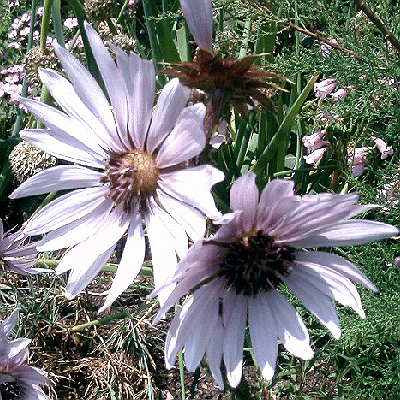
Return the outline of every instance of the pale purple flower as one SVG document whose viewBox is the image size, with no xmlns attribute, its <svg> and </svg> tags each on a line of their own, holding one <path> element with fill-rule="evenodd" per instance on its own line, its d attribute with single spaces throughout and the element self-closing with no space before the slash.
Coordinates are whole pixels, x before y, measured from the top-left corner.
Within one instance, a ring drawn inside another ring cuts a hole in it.
<svg viewBox="0 0 400 400">
<path fill-rule="evenodd" d="M 66 18 L 66 19 L 63 24 L 63 25 L 69 29 L 73 29 L 74 27 L 78 26 L 78 22 L 77 18 Z"/>
<path fill-rule="evenodd" d="M 11 42 L 8 44 L 8 48 L 12 48 L 19 49 L 21 48 L 21 44 L 18 42 Z"/>
<path fill-rule="evenodd" d="M 182 258 L 188 249 L 188 236 L 194 241 L 203 236 L 206 226 L 205 215 L 216 219 L 220 215 L 215 205 L 210 191 L 213 184 L 223 179 L 223 173 L 208 165 L 188 166 L 187 161 L 198 155 L 206 145 L 203 123 L 205 108 L 203 103 L 185 107 L 190 92 L 174 78 L 162 89 L 154 112 L 155 72 L 152 61 L 144 60 L 132 52 L 127 54 L 115 46 L 116 63 L 91 25 L 86 25 L 87 35 L 110 101 L 90 74 L 65 48 L 55 44 L 55 50 L 71 82 L 55 72 L 40 70 L 41 79 L 63 111 L 29 99 L 20 99 L 22 103 L 46 125 L 49 129 L 21 131 L 21 137 L 47 153 L 70 162 L 72 164 L 55 166 L 37 174 L 22 184 L 10 197 L 15 198 L 41 194 L 56 190 L 74 189 L 55 200 L 35 214 L 24 230 L 29 235 L 47 234 L 38 244 L 39 252 L 71 247 L 55 271 L 59 273 L 71 270 L 65 295 L 70 299 L 77 295 L 97 274 L 113 252 L 117 241 L 127 232 L 127 239 L 120 264 L 103 308 L 108 307 L 132 282 L 139 272 L 145 256 L 145 241 L 142 223 L 144 218 L 151 249 L 155 284 L 157 288 L 175 271 L 177 257 Z"/>
<path fill-rule="evenodd" d="M 348 150 L 348 163 L 351 169 L 351 177 L 356 177 L 366 170 L 366 166 L 369 162 L 367 157 L 369 149 L 368 147 L 362 147 L 360 148 L 354 148 L 356 149 L 350 148 Z"/>
<path fill-rule="evenodd" d="M 212 4 L 211 0 L 180 0 L 180 1 L 184 15 L 190 30 L 193 35 L 196 42 L 199 47 L 211 53 L 212 51 Z"/>
<path fill-rule="evenodd" d="M 375 291 L 374 285 L 350 262 L 337 255 L 321 251 L 305 251 L 300 248 L 312 249 L 321 247 L 350 246 L 390 237 L 397 234 L 398 230 L 393 226 L 378 222 L 351 218 L 373 207 L 356 205 L 357 195 L 322 194 L 299 196 L 293 193 L 294 182 L 276 179 L 267 184 L 260 196 L 255 181 L 255 174 L 251 172 L 236 180 L 231 189 L 230 197 L 233 213 L 224 216 L 221 227 L 213 237 L 199 241 L 192 246 L 187 255 L 178 265 L 176 275 L 168 282 L 177 284 L 156 318 L 156 322 L 188 291 L 199 285 L 201 287 L 187 297 L 171 324 L 165 341 L 165 358 L 167 369 L 173 365 L 178 351 L 184 347 L 185 363 L 189 371 L 193 371 L 206 353 L 211 372 L 222 390 L 224 384 L 220 368 L 222 360 L 226 370 L 226 376 L 231 386 L 236 387 L 241 380 L 243 350 L 246 322 L 248 326 L 255 358 L 265 379 L 271 379 L 274 373 L 278 352 L 278 337 L 288 351 L 303 359 L 311 359 L 313 355 L 306 327 L 296 310 L 277 289 L 284 283 L 302 302 L 331 332 L 336 339 L 342 334 L 339 322 L 332 300 L 354 309 L 361 317 L 365 318 L 361 300 L 353 281 Z"/>
<path fill-rule="evenodd" d="M 325 43 L 321 43 L 320 48 L 322 57 L 329 57 L 332 51 L 332 48 L 329 44 Z M 338 42 L 336 38 L 334 38 L 330 41 L 333 42 L 331 43 L 338 44 Z"/>
<path fill-rule="evenodd" d="M 302 140 L 303 145 L 307 148 L 309 153 L 310 153 L 324 146 L 329 146 L 331 142 L 327 141 L 323 141 L 322 139 L 324 135 L 325 136 L 327 132 L 326 129 L 322 129 L 324 130 L 320 130 L 314 131 L 312 135 L 304 136 L 303 135 Z"/>
<path fill-rule="evenodd" d="M 36 12 L 38 16 L 43 16 L 44 10 L 44 8 L 45 7 L 41 6 L 37 8 Z"/>
<path fill-rule="evenodd" d="M 382 139 L 375 136 L 371 136 L 371 140 L 374 141 L 375 144 L 381 154 L 381 158 L 382 160 L 393 154 L 393 150 L 392 146 L 388 146 L 386 142 L 382 140 Z"/>
<path fill-rule="evenodd" d="M 314 91 L 315 97 L 321 100 L 325 100 L 326 96 L 332 92 L 336 87 L 337 83 L 334 78 L 326 78 L 320 82 L 314 83 Z"/>
<path fill-rule="evenodd" d="M 50 270 L 39 268 L 35 268 L 37 252 L 36 249 L 36 243 L 29 244 L 24 246 L 22 245 L 26 238 L 26 236 L 23 231 L 18 231 L 14 233 L 6 232 L 3 231 L 3 223 L 0 218 L 0 260 L 6 269 L 23 275 L 35 274 L 41 272 L 47 272 Z"/>
<path fill-rule="evenodd" d="M 347 93 L 346 89 L 344 88 L 339 88 L 336 92 L 332 93 L 331 92 L 331 96 L 334 100 L 338 101 L 341 97 L 342 98 L 346 97 Z"/>
<path fill-rule="evenodd" d="M 8 38 L 11 39 L 15 38 L 17 36 L 18 32 L 16 30 L 12 29 L 13 30 L 8 31 Z"/>
<path fill-rule="evenodd" d="M 30 13 L 23 13 L 21 17 L 21 21 L 24 22 L 30 22 L 31 18 L 31 17 Z M 38 9 L 39 11 L 40 6 Z"/>
<path fill-rule="evenodd" d="M 27 37 L 30 31 L 30 28 L 28 27 L 21 29 L 19 33 L 22 39 L 23 38 L 24 38 L 26 35 Z"/>
<path fill-rule="evenodd" d="M 306 164 L 313 165 L 315 165 L 320 161 L 327 150 L 327 147 L 322 147 L 315 150 L 309 154 L 302 157 L 305 159 Z"/>
<path fill-rule="evenodd" d="M 31 400 L 49 400 L 49 397 L 45 395 L 40 385 L 50 386 L 50 382 L 44 375 L 43 371 L 33 366 L 24 365 L 29 353 L 28 346 L 31 340 L 26 338 L 20 338 L 10 341 L 8 339 L 17 323 L 19 310 L 15 309 L 11 315 L 0 324 L 0 399 Z"/>
</svg>

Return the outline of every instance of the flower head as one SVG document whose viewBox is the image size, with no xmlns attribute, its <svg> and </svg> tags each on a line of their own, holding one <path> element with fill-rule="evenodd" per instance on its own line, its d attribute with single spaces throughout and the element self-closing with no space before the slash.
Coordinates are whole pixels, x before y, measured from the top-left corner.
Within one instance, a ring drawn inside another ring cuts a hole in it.
<svg viewBox="0 0 400 400">
<path fill-rule="evenodd" d="M 173 64 L 163 72 L 167 74 L 178 77 L 187 87 L 200 89 L 211 95 L 207 110 L 206 123 L 205 129 L 208 141 L 211 137 L 213 128 L 219 121 L 221 117 L 229 120 L 229 105 L 233 105 L 243 117 L 247 119 L 249 105 L 253 107 L 257 106 L 272 110 L 274 108 L 268 90 L 272 89 L 283 90 L 270 80 L 278 78 L 283 80 L 281 76 L 269 71 L 265 71 L 254 65 L 254 60 L 259 59 L 261 55 L 253 55 L 237 59 L 221 58 L 216 54 L 212 54 L 212 5 L 211 0 L 181 0 L 181 5 L 190 30 L 198 44 L 199 48 L 193 61 Z"/>
<path fill-rule="evenodd" d="M 314 83 L 314 89 L 315 97 L 321 100 L 325 100 L 327 94 L 329 94 L 333 92 L 337 85 L 337 83 L 334 78 L 326 78 L 320 82 Z"/>
<path fill-rule="evenodd" d="M 50 383 L 41 370 L 35 367 L 24 365 L 29 353 L 28 346 L 31 340 L 26 338 L 21 338 L 10 341 L 8 339 L 13 330 L 16 323 L 17 323 L 19 310 L 15 309 L 11 315 L 0 324 L 0 399 L 7 400 L 48 400 L 49 398 L 44 393 L 40 386 L 41 385 L 49 386 Z"/>
<path fill-rule="evenodd" d="M 161 92 L 154 113 L 155 74 L 153 63 L 142 59 L 132 52 L 128 54 L 115 47 L 116 63 L 91 26 L 86 25 L 87 35 L 110 101 L 106 97 L 98 84 L 85 68 L 65 49 L 56 45 L 55 49 L 70 81 L 51 71 L 40 70 L 41 78 L 63 111 L 29 99 L 22 99 L 23 104 L 46 125 L 48 129 L 22 131 L 21 137 L 50 154 L 75 164 L 55 166 L 37 174 L 21 185 L 10 197 L 14 198 L 40 194 L 55 190 L 73 189 L 69 193 L 62 195 L 38 212 L 27 225 L 25 231 L 29 235 L 47 234 L 38 244 L 39 251 L 48 251 L 72 246 L 55 271 L 59 273 L 71 270 L 66 291 L 67 298 L 72 298 L 84 288 L 101 269 L 112 253 L 118 240 L 127 232 L 127 239 L 120 264 L 103 308 L 109 306 L 132 282 L 139 272 L 145 256 L 145 241 L 142 220 L 145 220 L 152 256 L 155 285 L 160 286 L 175 269 L 177 257 L 182 258 L 188 248 L 188 237 L 195 241 L 205 233 L 205 215 L 214 218 L 219 216 L 210 191 L 213 184 L 223 179 L 223 173 L 207 165 L 189 166 L 189 161 L 200 153 L 206 144 L 203 123 L 205 110 L 203 104 L 185 107 L 189 96 L 189 90 L 180 85 L 177 79 L 170 81 Z"/>
<path fill-rule="evenodd" d="M 0 260 L 4 265 L 5 268 L 9 270 L 23 275 L 36 274 L 36 273 L 48 271 L 47 269 L 35 268 L 37 251 L 36 250 L 36 243 L 28 244 L 30 245 L 21 246 L 25 240 L 26 236 L 23 231 L 18 231 L 14 233 L 4 233 L 2 220 L 0 218 Z"/>
<path fill-rule="evenodd" d="M 165 359 L 168 369 L 174 364 L 177 351 L 185 346 L 185 362 L 189 370 L 195 369 L 206 352 L 212 374 L 222 389 L 224 385 L 220 368 L 223 359 L 229 384 L 236 387 L 241 380 L 243 346 L 247 321 L 255 357 L 264 377 L 270 380 L 274 373 L 278 350 L 278 336 L 288 351 L 303 359 L 310 359 L 313 355 L 307 330 L 299 314 L 278 290 L 281 284 L 286 285 L 337 339 L 341 333 L 339 321 L 331 300 L 337 301 L 354 309 L 361 317 L 365 317 L 360 297 L 351 280 L 372 290 L 376 290 L 373 284 L 351 263 L 340 256 L 320 251 L 305 251 L 299 249 L 361 244 L 374 240 L 391 237 L 399 232 L 395 227 L 377 222 L 350 218 L 367 210 L 373 206 L 356 206 L 357 195 L 335 195 L 326 193 L 316 195 L 296 196 L 293 191 L 293 182 L 276 179 L 268 183 L 260 196 L 255 181 L 255 174 L 248 173 L 233 184 L 230 195 L 233 213 L 225 216 L 221 226 L 214 237 L 197 242 L 179 264 L 173 280 L 177 285 L 157 316 L 156 321 L 184 294 L 196 286 L 201 285 L 185 301 L 172 322 L 166 339 L 165 350 Z"/>
</svg>

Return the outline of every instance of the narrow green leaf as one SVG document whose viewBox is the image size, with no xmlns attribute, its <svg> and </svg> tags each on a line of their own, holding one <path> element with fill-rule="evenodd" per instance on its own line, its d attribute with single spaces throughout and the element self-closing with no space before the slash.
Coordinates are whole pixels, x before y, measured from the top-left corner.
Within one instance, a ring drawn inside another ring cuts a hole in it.
<svg viewBox="0 0 400 400">
<path fill-rule="evenodd" d="M 260 175 L 265 169 L 268 162 L 273 158 L 277 151 L 280 144 L 282 144 L 285 137 L 290 131 L 292 125 L 300 111 L 302 106 L 313 86 L 319 75 L 316 75 L 311 78 L 306 86 L 293 105 L 287 113 L 284 118 L 284 119 L 279 127 L 277 132 L 273 137 L 257 161 L 252 168 L 256 175 Z"/>
</svg>

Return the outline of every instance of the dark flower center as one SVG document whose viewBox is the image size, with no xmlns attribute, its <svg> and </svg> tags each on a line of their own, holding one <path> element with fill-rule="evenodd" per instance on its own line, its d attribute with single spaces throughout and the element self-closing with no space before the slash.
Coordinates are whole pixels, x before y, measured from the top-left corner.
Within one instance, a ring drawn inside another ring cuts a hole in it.
<svg viewBox="0 0 400 400">
<path fill-rule="evenodd" d="M 121 153 L 111 152 L 109 164 L 106 170 L 106 175 L 101 182 L 108 184 L 110 187 L 109 197 L 117 204 L 123 203 L 124 210 L 128 212 L 131 208 L 133 199 L 138 198 L 143 210 L 146 206 L 146 200 L 149 196 L 154 195 L 157 187 L 159 172 L 155 160 L 152 155 L 137 149 L 135 149 L 127 153 Z"/>
<path fill-rule="evenodd" d="M 276 287 L 281 281 L 279 275 L 288 276 L 291 269 L 291 264 L 294 259 L 294 249 L 284 245 L 275 243 L 272 238 L 258 231 L 256 235 L 248 236 L 244 236 L 240 242 L 229 244 L 229 250 L 224 260 L 220 265 L 218 276 L 223 277 L 227 280 L 228 287 L 236 291 L 236 294 L 251 295 L 255 295 L 262 290 L 268 290 Z"/>
<path fill-rule="evenodd" d="M 17 382 L 13 381 L 15 382 L 7 382 L 0 384 L 0 391 L 2 399 L 3 400 L 18 400 L 20 397 L 20 388 Z"/>
</svg>

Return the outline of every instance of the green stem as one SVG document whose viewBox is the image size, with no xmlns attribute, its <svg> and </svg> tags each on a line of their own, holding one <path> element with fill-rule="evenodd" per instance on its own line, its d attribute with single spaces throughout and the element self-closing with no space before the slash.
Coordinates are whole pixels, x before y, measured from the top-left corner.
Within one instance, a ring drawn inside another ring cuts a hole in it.
<svg viewBox="0 0 400 400">
<path fill-rule="evenodd" d="M 84 324 L 78 325 L 76 325 L 69 330 L 73 332 L 81 331 L 92 326 L 104 325 L 111 321 L 119 319 L 123 319 L 129 316 L 129 312 L 125 311 L 124 311 L 117 313 L 101 318 L 90 321 Z"/>
<path fill-rule="evenodd" d="M 63 32 L 62 26 L 61 9 L 61 1 L 59 0 L 54 0 L 52 6 L 52 16 L 55 33 L 56 38 L 58 43 L 63 46 L 65 45 L 64 37 Z"/>
<path fill-rule="evenodd" d="M 183 355 L 182 349 L 181 348 L 178 352 L 178 362 L 180 375 L 181 393 L 181 398 L 182 400 L 186 400 L 185 385 L 184 374 Z M 175 306 L 175 314 L 178 312 L 179 308 L 179 303 L 176 303 Z"/>
<path fill-rule="evenodd" d="M 53 0 L 45 0 L 44 3 L 44 10 L 42 20 L 40 38 L 40 52 L 45 53 L 46 46 L 46 42 L 48 30 L 49 28 L 52 5 Z"/>
</svg>

